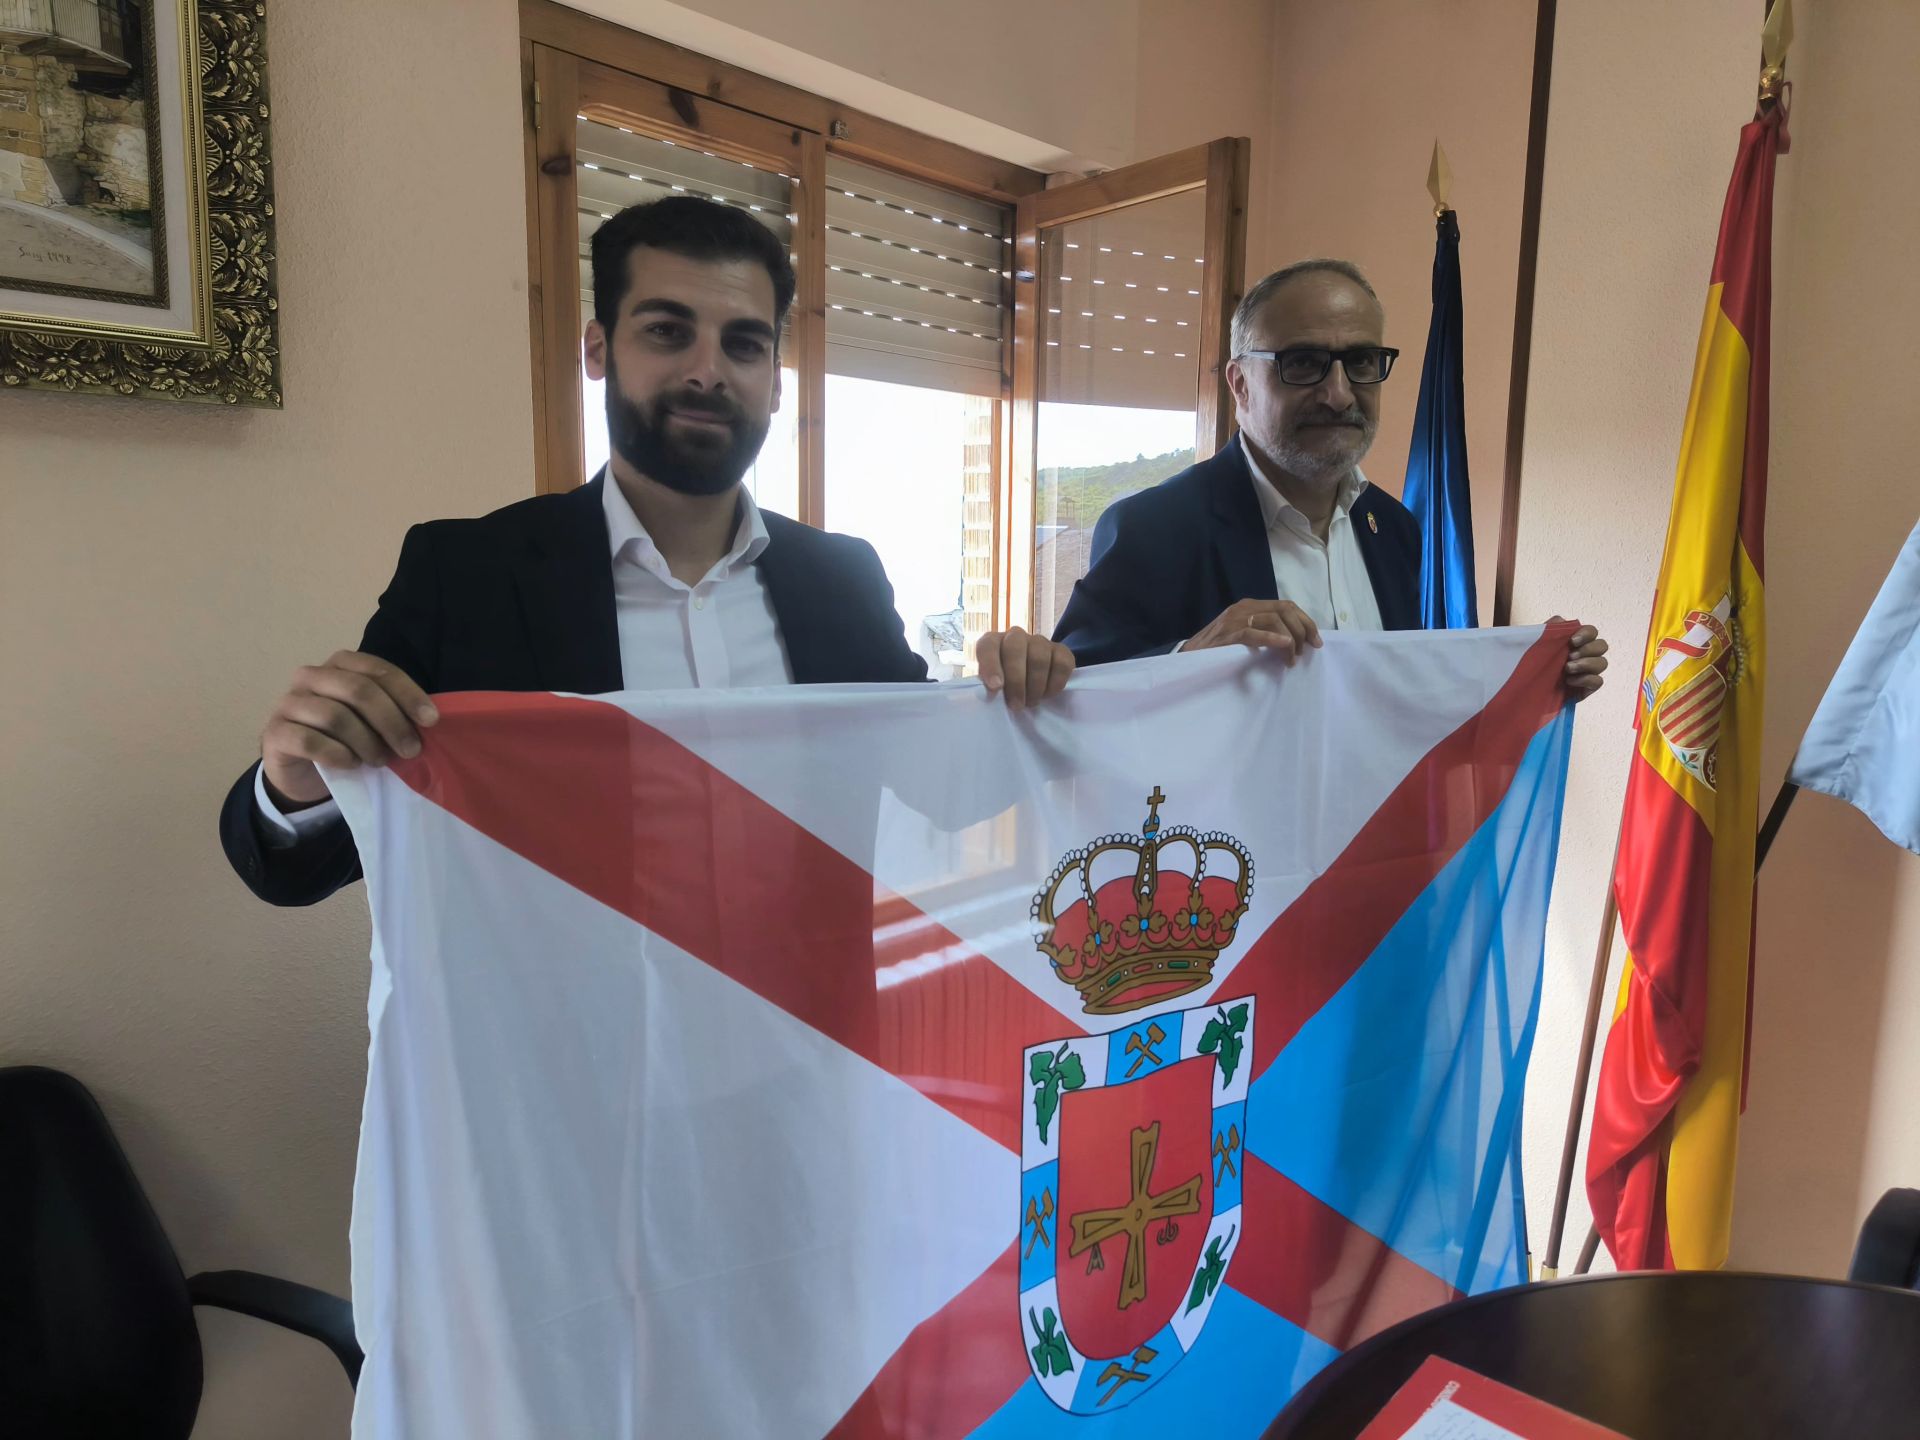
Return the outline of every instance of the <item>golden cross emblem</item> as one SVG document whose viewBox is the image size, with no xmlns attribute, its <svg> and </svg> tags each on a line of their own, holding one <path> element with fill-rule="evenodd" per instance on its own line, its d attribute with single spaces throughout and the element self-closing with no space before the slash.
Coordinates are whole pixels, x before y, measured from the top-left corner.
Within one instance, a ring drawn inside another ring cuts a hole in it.
<svg viewBox="0 0 1920 1440">
<path fill-rule="evenodd" d="M 1135 1060 L 1126 1073 L 1126 1078 L 1132 1078 L 1144 1063 L 1162 1064 L 1161 1058 L 1153 1047 L 1164 1042 L 1167 1037 L 1161 1027 L 1156 1022 L 1150 1024 L 1145 1032 L 1137 1031 L 1130 1035 L 1125 1047 L 1126 1053 L 1136 1055 Z"/>
<path fill-rule="evenodd" d="M 1237 1131 L 1237 1124 L 1230 1124 L 1228 1132 L 1216 1136 L 1211 1152 L 1216 1159 L 1215 1185 L 1219 1185 L 1224 1175 L 1229 1173 L 1237 1175 L 1237 1169 L 1232 1158 L 1233 1153 L 1241 1147 L 1241 1141 Z"/>
<path fill-rule="evenodd" d="M 1157 1122 L 1131 1132 L 1131 1194 L 1127 1205 L 1112 1209 L 1083 1211 L 1070 1217 L 1073 1240 L 1068 1256 L 1075 1258 L 1109 1238 L 1125 1234 L 1128 1242 L 1117 1305 L 1121 1310 L 1147 1297 L 1145 1243 L 1147 1230 L 1155 1224 L 1200 1211 L 1199 1193 L 1203 1175 L 1196 1175 L 1181 1185 L 1155 1195 L 1150 1190 L 1161 1125 Z"/>
<path fill-rule="evenodd" d="M 1049 1187 L 1038 1200 L 1030 1198 L 1024 1222 L 1033 1227 L 1034 1232 L 1023 1253 L 1023 1258 L 1030 1257 L 1036 1243 L 1052 1247 L 1044 1223 L 1053 1217 L 1055 1210 L 1054 1201 Z"/>
</svg>

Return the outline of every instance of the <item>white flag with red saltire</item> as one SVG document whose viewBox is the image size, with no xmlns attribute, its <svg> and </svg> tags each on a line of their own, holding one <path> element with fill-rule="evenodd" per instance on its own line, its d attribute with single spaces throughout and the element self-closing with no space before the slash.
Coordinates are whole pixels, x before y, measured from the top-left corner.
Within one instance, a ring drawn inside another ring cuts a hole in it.
<svg viewBox="0 0 1920 1440">
<path fill-rule="evenodd" d="M 971 683 L 691 693 L 449 696 L 417 760 L 330 778 L 366 863 L 374 924 L 370 1067 L 352 1222 L 353 1298 L 364 1351 L 354 1434 L 370 1438 L 1255 1435 L 1337 1350 L 1437 1302 L 1525 1278 L 1517 1137 L 1571 726 L 1561 685 L 1568 627 L 1427 635 L 1337 635 L 1291 670 L 1238 651 L 1175 656 L 1083 671 L 1059 702 L 1014 715 Z"/>
</svg>

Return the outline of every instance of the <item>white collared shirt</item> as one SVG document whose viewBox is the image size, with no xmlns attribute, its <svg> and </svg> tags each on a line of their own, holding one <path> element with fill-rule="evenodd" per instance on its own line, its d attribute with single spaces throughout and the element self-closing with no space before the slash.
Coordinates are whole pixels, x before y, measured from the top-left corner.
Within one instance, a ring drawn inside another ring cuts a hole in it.
<svg viewBox="0 0 1920 1440">
<path fill-rule="evenodd" d="M 1350 510 L 1368 482 L 1357 468 L 1341 482 L 1325 541 L 1315 535 L 1311 521 L 1284 498 L 1263 471 L 1260 461 L 1242 434 L 1240 440 L 1266 527 L 1278 597 L 1300 606 L 1321 630 L 1383 630 L 1378 603 L 1355 530 L 1356 523 L 1368 523 L 1366 516 L 1352 517 Z"/>
<path fill-rule="evenodd" d="M 764 519 L 744 486 L 740 491 L 740 514 L 731 549 L 692 587 L 674 577 L 610 472 L 604 472 L 603 502 L 611 550 L 616 617 L 624 688 L 636 690 L 737 688 L 792 683 L 792 675 L 770 596 L 755 561 L 770 542 Z"/>
<path fill-rule="evenodd" d="M 602 472 L 603 507 L 608 534 L 623 687 L 632 691 L 735 688 L 792 683 L 792 673 L 769 593 L 755 561 L 770 543 L 766 524 L 751 496 L 741 488 L 739 518 L 731 548 L 700 581 L 691 586 L 675 578 L 609 470 Z M 280 849 L 340 818 L 337 805 L 331 800 L 285 815 L 274 805 L 266 790 L 263 770 L 256 770 L 255 801 L 267 826 L 266 843 Z"/>
</svg>

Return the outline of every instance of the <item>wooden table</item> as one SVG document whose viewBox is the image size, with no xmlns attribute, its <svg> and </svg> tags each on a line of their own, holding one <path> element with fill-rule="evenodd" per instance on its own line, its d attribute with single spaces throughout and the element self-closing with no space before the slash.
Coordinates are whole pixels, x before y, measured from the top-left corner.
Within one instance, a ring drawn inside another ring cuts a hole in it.
<svg viewBox="0 0 1920 1440">
<path fill-rule="evenodd" d="M 1428 1356 L 1435 1354 L 1638 1440 L 1909 1440 L 1920 1437 L 1920 1292 L 1813 1278 L 1715 1272 L 1592 1276 L 1518 1287 L 1456 1302 L 1414 1317 L 1348 1351 L 1309 1383 L 1266 1432 L 1267 1440 L 1352 1440 Z"/>
</svg>

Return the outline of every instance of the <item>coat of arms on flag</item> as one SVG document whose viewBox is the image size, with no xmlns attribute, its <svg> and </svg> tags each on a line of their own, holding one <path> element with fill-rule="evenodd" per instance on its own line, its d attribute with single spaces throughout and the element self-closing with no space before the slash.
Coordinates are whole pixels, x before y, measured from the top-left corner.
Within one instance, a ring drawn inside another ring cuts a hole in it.
<svg viewBox="0 0 1920 1440">
<path fill-rule="evenodd" d="M 1063 1410 L 1089 1415 L 1115 1408 L 1150 1390 L 1198 1341 L 1243 1225 L 1239 1171 L 1254 1041 L 1252 997 L 1132 1015 L 1121 1028 L 1030 1047 L 1022 1055 L 1022 1075 L 1031 1092 L 1022 1128 L 1019 1303 L 1029 1361 L 1047 1397 Z M 1033 903 L 1038 945 L 1062 980 L 1077 987 L 1090 1014 L 1130 1013 L 1204 987 L 1246 906 L 1252 885 L 1253 859 L 1236 840 L 1183 827 L 1161 830 L 1158 786 L 1138 837 L 1108 836 L 1064 858 Z M 1208 858 L 1227 862 L 1227 875 L 1208 875 Z M 1097 880 L 1110 860 L 1121 861 L 1119 873 Z M 1059 906 L 1076 881 L 1080 898 Z M 1161 864 L 1171 850 L 1186 866 Z"/>
<path fill-rule="evenodd" d="M 1723 596 L 1712 610 L 1693 609 L 1686 614 L 1686 633 L 1661 638 L 1655 648 L 1657 656 L 1642 684 L 1643 709 L 1650 715 L 1674 760 L 1711 790 L 1716 786 L 1722 718 L 1730 688 L 1739 682 L 1744 661 L 1729 596 Z"/>
</svg>

